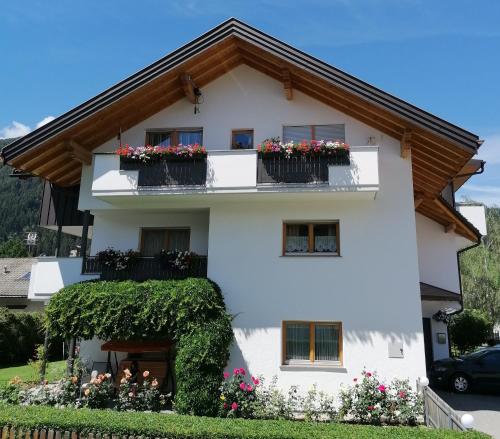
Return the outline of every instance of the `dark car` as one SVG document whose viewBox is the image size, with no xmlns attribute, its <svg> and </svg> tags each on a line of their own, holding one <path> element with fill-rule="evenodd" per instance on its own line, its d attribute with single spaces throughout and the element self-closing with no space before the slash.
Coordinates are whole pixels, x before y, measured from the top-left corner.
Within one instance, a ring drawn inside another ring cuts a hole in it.
<svg viewBox="0 0 500 439">
<path fill-rule="evenodd" d="M 449 387 L 456 392 L 461 393 L 466 393 L 472 389 L 483 390 L 500 391 L 500 346 L 495 346 L 481 349 L 473 353 L 456 358 L 447 358 L 433 362 L 431 368 L 429 376 L 432 385 L 444 387 Z"/>
</svg>

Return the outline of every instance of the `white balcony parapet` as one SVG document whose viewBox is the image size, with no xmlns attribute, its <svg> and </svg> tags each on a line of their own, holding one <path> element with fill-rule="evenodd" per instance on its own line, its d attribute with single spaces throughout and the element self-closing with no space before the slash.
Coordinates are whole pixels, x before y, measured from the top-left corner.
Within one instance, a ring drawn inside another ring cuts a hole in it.
<svg viewBox="0 0 500 439">
<path fill-rule="evenodd" d="M 350 149 L 350 164 L 346 166 L 329 166 L 329 186 L 341 191 L 362 191 L 377 192 L 379 188 L 378 146 L 357 146 Z"/>
<path fill-rule="evenodd" d="M 456 205 L 457 209 L 483 236 L 487 235 L 487 228 L 485 206 L 479 203 L 465 203 Z"/>
<path fill-rule="evenodd" d="M 99 277 L 98 275 L 81 275 L 82 262 L 82 258 L 76 257 L 59 258 L 57 257 L 38 257 L 33 264 L 31 270 L 28 298 L 31 300 L 48 301 L 51 296 L 64 287 L 81 281 L 95 279 Z"/>
<path fill-rule="evenodd" d="M 330 165 L 328 171 L 328 180 L 321 183 L 299 183 L 285 184 L 281 183 L 259 184 L 257 180 L 257 173 L 258 155 L 256 150 L 231 150 L 209 151 L 207 157 L 206 185 L 139 186 L 139 170 L 120 170 L 120 157 L 115 154 L 94 154 L 93 175 L 88 175 L 91 180 L 91 192 L 93 197 L 108 201 L 121 196 L 174 194 L 178 195 L 191 194 L 282 192 L 305 192 L 309 191 L 320 192 L 364 193 L 363 198 L 374 198 L 375 194 L 379 189 L 378 146 L 356 146 L 350 148 L 350 165 Z M 82 188 L 87 177 L 82 174 Z"/>
</svg>

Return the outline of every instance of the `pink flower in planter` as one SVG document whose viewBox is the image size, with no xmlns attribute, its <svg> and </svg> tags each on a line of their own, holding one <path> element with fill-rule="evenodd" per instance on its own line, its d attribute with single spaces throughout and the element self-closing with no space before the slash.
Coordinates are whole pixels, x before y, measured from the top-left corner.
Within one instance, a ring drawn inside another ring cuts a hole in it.
<svg viewBox="0 0 500 439">
<path fill-rule="evenodd" d="M 256 386 L 260 384 L 260 380 L 257 378 L 253 376 L 251 378 L 254 384 L 255 386 L 256 384 Z"/>
<path fill-rule="evenodd" d="M 385 393 L 386 391 L 386 386 L 382 385 L 378 386 L 377 388 L 381 393 Z"/>
<path fill-rule="evenodd" d="M 253 387 L 250 385 L 249 384 L 246 388 L 248 392 L 249 392 L 253 391 Z"/>
<path fill-rule="evenodd" d="M 241 390 L 245 390 L 246 386 L 244 382 L 241 382 L 239 386 Z"/>
<path fill-rule="evenodd" d="M 371 405 L 367 407 L 368 412 L 369 411 L 373 411 L 374 410 L 374 406 L 371 406 Z"/>
<path fill-rule="evenodd" d="M 235 402 L 233 402 L 231 406 L 231 408 L 234 412 L 235 411 L 238 409 L 238 404 Z"/>
</svg>

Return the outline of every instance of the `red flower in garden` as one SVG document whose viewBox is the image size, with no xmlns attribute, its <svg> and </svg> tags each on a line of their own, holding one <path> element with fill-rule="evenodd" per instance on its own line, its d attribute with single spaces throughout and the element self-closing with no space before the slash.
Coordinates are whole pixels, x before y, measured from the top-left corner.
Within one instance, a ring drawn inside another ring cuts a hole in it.
<svg viewBox="0 0 500 439">
<path fill-rule="evenodd" d="M 258 385 L 260 383 L 259 379 L 253 376 L 251 378 L 254 384 L 254 385 Z"/>
<path fill-rule="evenodd" d="M 353 382 L 357 382 L 358 380 L 359 379 L 355 378 L 354 377 Z"/>
<path fill-rule="evenodd" d="M 373 375 L 369 372 L 367 372 L 365 373 L 366 377 L 370 377 Z"/>
<path fill-rule="evenodd" d="M 229 377 L 229 373 L 227 372 L 225 372 L 223 373 L 224 379 L 227 379 Z"/>
<path fill-rule="evenodd" d="M 223 406 L 224 409 L 227 409 L 228 408 L 228 404 L 226 403 L 224 403 Z"/>
<path fill-rule="evenodd" d="M 371 405 L 367 407 L 368 412 L 369 411 L 373 411 L 374 410 L 374 406 Z"/>
<path fill-rule="evenodd" d="M 239 369 L 237 368 L 236 368 L 233 370 L 233 374 L 236 375 L 240 374 L 239 373 Z"/>
<path fill-rule="evenodd" d="M 248 393 L 249 392 L 253 391 L 253 387 L 251 385 L 247 385 L 246 390 L 247 388 Z"/>
<path fill-rule="evenodd" d="M 241 382 L 239 386 L 241 390 L 245 390 L 246 386 L 244 382 Z"/>
<path fill-rule="evenodd" d="M 400 391 L 399 393 L 399 397 L 403 399 L 404 398 L 406 397 L 406 393 L 404 391 Z"/>
<path fill-rule="evenodd" d="M 246 376 L 246 372 L 244 368 L 240 368 L 239 371 L 240 374 L 244 376 L 245 374 Z"/>
<path fill-rule="evenodd" d="M 234 412 L 235 411 L 238 409 L 238 404 L 235 402 L 233 402 L 231 406 L 231 408 Z"/>
</svg>

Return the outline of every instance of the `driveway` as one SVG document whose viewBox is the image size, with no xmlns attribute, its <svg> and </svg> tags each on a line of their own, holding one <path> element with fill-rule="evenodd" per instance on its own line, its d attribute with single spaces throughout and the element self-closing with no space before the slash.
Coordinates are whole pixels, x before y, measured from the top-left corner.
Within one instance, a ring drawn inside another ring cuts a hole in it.
<svg viewBox="0 0 500 439">
<path fill-rule="evenodd" d="M 500 396 L 488 394 L 468 394 L 462 395 L 439 390 L 437 392 L 441 398 L 445 401 L 456 411 L 461 415 L 464 413 L 470 413 L 474 418 L 474 429 L 490 434 L 494 439 L 500 439 Z"/>
</svg>

